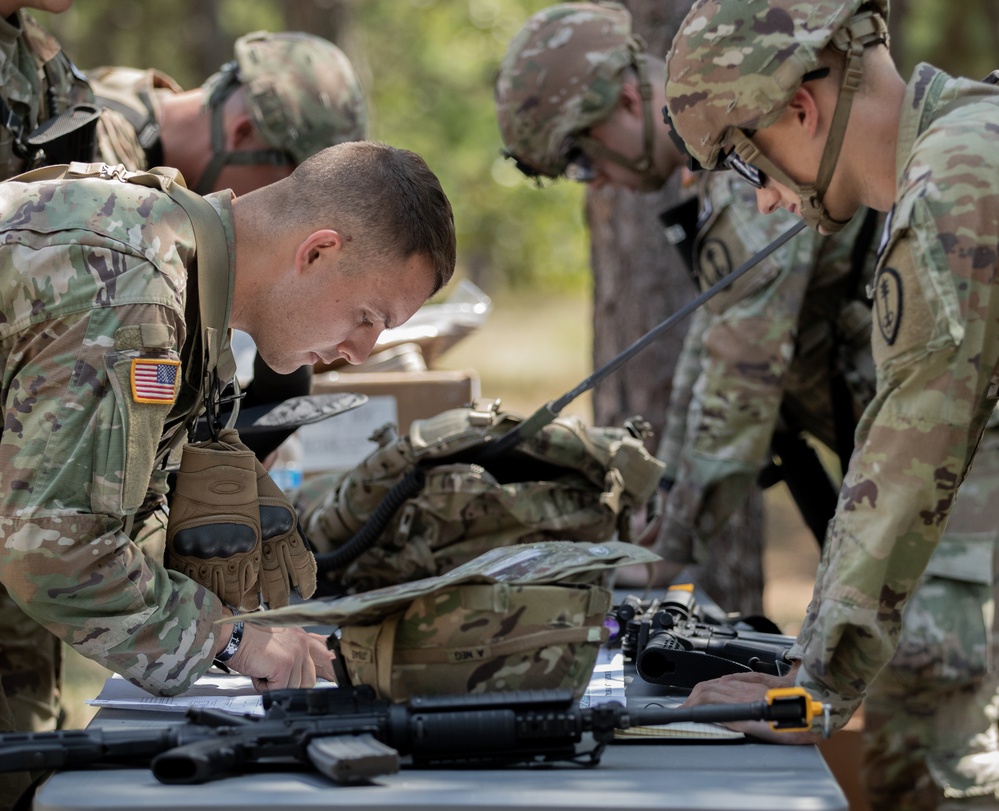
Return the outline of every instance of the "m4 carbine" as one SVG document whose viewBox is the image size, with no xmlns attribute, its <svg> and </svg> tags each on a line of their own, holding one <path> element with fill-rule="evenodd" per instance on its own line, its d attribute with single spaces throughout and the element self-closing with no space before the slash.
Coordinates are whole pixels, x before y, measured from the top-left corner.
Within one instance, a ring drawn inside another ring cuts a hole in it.
<svg viewBox="0 0 999 811">
<path fill-rule="evenodd" d="M 188 710 L 186 722 L 155 729 L 113 730 L 95 729 L 0 735 L 0 771 L 70 769 L 99 764 L 134 766 L 149 764 L 155 778 L 166 784 L 197 784 L 234 773 L 262 760 L 283 759 L 310 765 L 337 783 L 357 782 L 398 771 L 401 756 L 410 756 L 413 766 L 490 767 L 541 762 L 564 762 L 594 767 L 616 729 L 685 721 L 716 722 L 764 720 L 780 731 L 811 729 L 812 719 L 821 714 L 827 727 L 827 709 L 797 688 L 772 691 L 763 702 L 630 711 L 616 701 L 583 709 L 569 690 L 545 690 L 411 699 L 405 704 L 376 699 L 371 687 L 274 691 L 264 696 L 264 717 L 231 715 L 215 710 Z M 580 754 L 576 747 L 587 733 L 593 737 L 594 747 Z"/>
</svg>

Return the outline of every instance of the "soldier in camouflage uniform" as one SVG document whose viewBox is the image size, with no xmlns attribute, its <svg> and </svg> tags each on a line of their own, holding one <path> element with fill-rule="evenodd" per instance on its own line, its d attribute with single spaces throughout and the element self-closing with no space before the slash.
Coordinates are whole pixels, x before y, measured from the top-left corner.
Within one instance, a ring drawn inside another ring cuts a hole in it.
<svg viewBox="0 0 999 811">
<path fill-rule="evenodd" d="M 22 140 L 40 125 L 77 103 L 92 101 L 92 95 L 83 76 L 62 51 L 60 44 L 23 9 L 34 8 L 55 13 L 63 12 L 72 5 L 72 0 L 6 0 L 0 3 L 0 122 L 0 170 L 0 179 L 7 179 L 33 166 L 35 156 L 26 152 Z"/>
<path fill-rule="evenodd" d="M 775 684 L 794 680 L 831 705 L 837 725 L 847 722 L 898 645 L 908 667 L 889 673 L 888 691 L 909 693 L 905 719 L 879 731 L 887 758 L 929 730 L 933 739 L 924 774 L 895 775 L 892 765 L 878 766 L 873 776 L 874 802 L 894 791 L 913 807 L 996 807 L 997 766 L 994 646 L 988 640 L 995 604 L 982 598 L 994 581 L 995 535 L 963 520 L 979 508 L 992 510 L 997 447 L 987 428 L 999 391 L 999 298 L 995 292 L 999 227 L 999 162 L 992 134 L 999 125 L 999 87 L 952 77 L 927 64 L 918 65 L 908 84 L 899 76 L 887 49 L 887 2 L 774 0 L 750 5 L 736 0 L 700 0 L 687 16 L 667 58 L 666 109 L 675 132 L 694 161 L 706 169 L 731 168 L 755 182 L 758 205 L 765 213 L 787 208 L 826 234 L 840 229 L 864 204 L 889 213 L 875 275 L 872 345 L 879 386 L 858 427 L 855 447 L 826 539 L 816 587 L 796 648 L 801 663 L 789 679 L 731 677 L 697 685 L 690 703 L 751 700 Z M 950 695 L 924 692 L 922 678 L 952 680 Z M 875 725 L 890 723 L 878 696 L 866 712 Z M 943 573 L 965 582 L 964 595 L 947 594 Z M 954 542 L 943 559 L 936 551 L 945 528 Z M 938 613 L 938 602 L 948 602 L 957 612 Z"/>
<path fill-rule="evenodd" d="M 242 37 L 235 42 L 235 58 L 199 88 L 185 92 L 169 77 L 157 71 L 126 68 L 99 68 L 87 74 L 103 112 L 97 130 L 100 159 L 112 165 L 122 163 L 128 170 L 143 170 L 159 165 L 175 167 L 203 193 L 232 188 L 238 195 L 287 176 L 296 165 L 327 146 L 367 137 L 367 116 L 363 91 L 347 57 L 332 43 L 309 34 L 259 32 Z M 11 599 L 0 585 L 0 637 L 11 641 L 0 654 L 0 669 L 18 728 L 44 730 L 56 725 L 51 706 L 52 696 L 58 694 L 61 656 L 60 641 L 18 610 L 6 610 Z M 278 375 L 256 356 L 253 379 L 244 391 L 243 408 L 310 393 L 311 365 L 287 375 Z M 162 557 L 165 529 L 162 494 L 155 495 L 144 507 L 132 533 L 147 553 Z M 57 52 L 55 44 L 44 40 L 57 56 L 43 74 L 86 85 L 69 72 L 68 61 Z M 24 39 L 30 43 L 41 36 L 26 18 Z M 39 89 L 31 86 L 32 75 L 21 92 L 38 101 Z M 11 156 L 8 132 L 3 155 Z M 68 92 L 60 87 L 56 97 L 65 100 Z"/>
<path fill-rule="evenodd" d="M 170 77 L 154 69 L 141 70 L 125 67 L 101 67 L 86 72 L 102 111 L 97 131 L 99 158 L 110 165 L 121 163 L 129 170 L 139 170 L 162 165 L 179 169 L 190 187 L 202 194 L 229 188 L 238 195 L 287 176 L 296 165 L 327 146 L 368 137 L 368 119 L 364 91 L 350 61 L 340 49 L 323 38 L 300 32 L 272 33 L 261 31 L 241 36 L 234 44 L 234 57 L 200 87 L 186 92 Z M 244 391 L 243 408 L 284 400 L 311 391 L 311 367 L 304 367 L 290 376 L 276 376 L 257 356 L 251 383 Z"/>
<path fill-rule="evenodd" d="M 279 373 L 344 356 L 351 364 L 364 360 L 382 329 L 405 322 L 453 273 L 455 244 L 451 208 L 436 178 L 417 155 L 360 141 L 329 148 L 306 160 L 290 177 L 236 198 L 228 190 L 206 196 L 219 218 L 227 254 L 220 265 L 199 266 L 197 290 L 187 283 L 196 255 L 191 219 L 168 195 L 157 189 L 118 180 L 128 175 L 105 166 L 97 177 L 0 184 L 1 267 L 4 273 L 0 361 L 4 427 L 0 442 L 2 481 L 0 580 L 12 599 L 3 611 L 20 611 L 84 654 L 155 694 L 175 694 L 189 687 L 236 638 L 219 632 L 213 623 L 230 612 L 212 592 L 142 552 L 128 535 L 154 474 L 175 459 L 203 402 L 203 352 L 197 298 L 203 278 L 219 278 L 229 293 L 226 322 L 251 334 L 267 364 Z M 308 686 L 319 676 L 333 677 L 324 637 L 286 630 L 280 636 L 245 634 L 228 664 L 263 687 Z M 171 389 L 141 395 L 134 369 L 140 361 L 175 369 Z"/>
<path fill-rule="evenodd" d="M 804 430 L 848 463 L 857 418 L 870 401 L 876 386 L 870 348 L 871 316 L 864 291 L 874 272 L 870 213 L 828 238 L 806 231 L 696 313 L 677 366 L 666 429 L 659 450 L 670 488 L 658 548 L 673 565 L 664 567 L 667 577 L 687 562 L 711 562 L 711 545 L 731 513 L 741 504 L 772 454 L 778 456 L 785 479 L 802 479 L 811 492 L 828 488 L 830 501 L 817 506 L 823 525 L 835 507 L 835 494 L 825 481 L 810 480 L 797 431 Z M 984 791 L 994 782 L 995 737 L 983 710 L 995 702 L 995 681 L 986 673 L 991 646 L 992 554 L 999 534 L 986 506 L 999 490 L 999 460 L 993 452 L 977 461 L 945 535 L 914 595 L 921 608 L 906 612 L 902 646 L 867 698 L 868 782 L 878 808 L 905 808 L 913 786 L 927 799 L 930 777 L 953 791 Z M 647 91 L 654 110 L 662 108 L 662 61 L 639 50 L 625 9 L 566 3 L 535 14 L 511 44 L 497 82 L 497 110 L 506 147 L 528 172 L 638 188 L 642 169 L 663 179 L 678 167 L 682 156 L 669 145 L 667 124 L 657 120 L 654 144 L 642 133 L 642 79 L 633 62 L 642 58 L 653 86 Z M 794 216 L 781 210 L 768 219 L 754 212 L 754 190 L 734 173 L 700 173 L 697 177 L 697 224 L 668 211 L 663 219 L 695 255 L 694 270 L 704 289 L 793 224 Z M 593 142 L 628 156 L 653 155 L 651 167 L 627 166 L 593 149 Z M 985 442 L 999 450 L 999 436 L 991 431 Z"/>
</svg>

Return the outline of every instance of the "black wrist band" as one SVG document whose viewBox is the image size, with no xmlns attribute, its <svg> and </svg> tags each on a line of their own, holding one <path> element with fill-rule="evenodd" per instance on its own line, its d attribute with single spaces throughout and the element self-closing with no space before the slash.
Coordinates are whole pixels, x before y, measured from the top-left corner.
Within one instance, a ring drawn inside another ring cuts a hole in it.
<svg viewBox="0 0 999 811">
<path fill-rule="evenodd" d="M 235 655 L 238 650 L 242 640 L 244 628 L 244 621 L 238 621 L 233 624 L 230 638 L 228 643 L 224 650 L 216 656 L 214 661 L 218 663 L 223 663 L 229 661 Z"/>
</svg>

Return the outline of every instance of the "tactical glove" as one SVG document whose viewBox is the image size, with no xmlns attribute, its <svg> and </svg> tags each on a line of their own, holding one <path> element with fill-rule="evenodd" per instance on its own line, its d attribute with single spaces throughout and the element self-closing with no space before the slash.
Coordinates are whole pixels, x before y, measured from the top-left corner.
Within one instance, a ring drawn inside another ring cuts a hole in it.
<svg viewBox="0 0 999 811">
<path fill-rule="evenodd" d="M 288 604 L 291 585 L 296 587 L 300 596 L 307 599 L 315 592 L 317 567 L 314 555 L 301 529 L 295 509 L 282 491 L 274 482 L 265 468 L 257 461 L 257 487 L 262 538 L 262 561 L 259 578 L 264 600 L 269 608 L 283 607 Z"/>
<path fill-rule="evenodd" d="M 257 474 L 255 454 L 240 443 L 235 429 L 225 429 L 220 434 L 219 440 L 185 445 L 170 509 L 165 558 L 167 567 L 181 572 L 214 592 L 230 607 L 251 611 L 259 606 L 258 572 L 261 564 L 261 532 L 257 496 Z"/>
</svg>

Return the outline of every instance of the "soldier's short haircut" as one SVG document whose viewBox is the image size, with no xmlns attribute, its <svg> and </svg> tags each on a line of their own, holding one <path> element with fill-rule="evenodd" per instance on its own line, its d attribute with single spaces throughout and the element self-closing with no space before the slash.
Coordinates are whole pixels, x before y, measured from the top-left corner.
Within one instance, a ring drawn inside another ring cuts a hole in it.
<svg viewBox="0 0 999 811">
<path fill-rule="evenodd" d="M 456 258 L 456 239 L 452 207 L 436 176 L 423 159 L 414 152 L 371 141 L 356 141 L 330 147 L 307 159 L 281 184 L 286 211 L 294 211 L 299 224 L 335 218 L 336 228 L 354 252 L 353 265 L 390 258 L 406 259 L 415 255 L 428 257 L 432 265 L 435 281 L 431 296 L 447 284 L 453 274 Z"/>
</svg>

